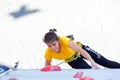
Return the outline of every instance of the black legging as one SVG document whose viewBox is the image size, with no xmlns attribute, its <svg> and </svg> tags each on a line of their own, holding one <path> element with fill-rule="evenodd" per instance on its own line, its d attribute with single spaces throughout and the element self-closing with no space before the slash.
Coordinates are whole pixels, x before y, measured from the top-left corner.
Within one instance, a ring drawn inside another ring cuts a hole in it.
<svg viewBox="0 0 120 80">
<path fill-rule="evenodd" d="M 92 57 L 95 62 L 102 66 L 109 68 L 120 68 L 120 63 L 113 61 L 107 59 L 94 50 L 92 49 L 88 46 L 83 45 L 82 48 L 86 51 L 87 51 L 90 56 Z"/>
<path fill-rule="evenodd" d="M 92 67 L 84 60 L 82 56 L 80 57 L 78 57 L 77 60 L 75 60 L 67 63 L 73 68 L 76 69 L 91 69 Z"/>
<path fill-rule="evenodd" d="M 83 45 L 82 47 L 85 51 L 89 52 L 88 53 L 92 58 L 95 62 L 104 67 L 118 69 L 116 68 L 120 68 L 120 63 L 113 61 L 107 59 L 94 50 L 92 49 L 88 46 Z M 85 58 L 81 55 L 78 59 L 67 63 L 73 68 L 78 69 L 88 69 L 93 68 L 84 60 Z"/>
</svg>

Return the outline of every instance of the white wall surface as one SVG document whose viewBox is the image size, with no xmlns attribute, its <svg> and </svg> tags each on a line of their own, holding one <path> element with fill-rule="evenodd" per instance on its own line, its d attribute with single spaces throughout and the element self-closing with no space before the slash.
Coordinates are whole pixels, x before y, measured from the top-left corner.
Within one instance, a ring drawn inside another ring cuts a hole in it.
<svg viewBox="0 0 120 80">
<path fill-rule="evenodd" d="M 42 38 L 47 31 L 51 28 L 56 28 L 58 31 L 58 35 L 63 35 L 74 34 L 75 37 L 77 41 L 81 41 L 82 43 L 90 46 L 97 51 L 103 55 L 107 58 L 115 61 L 120 62 L 120 10 L 120 1 L 118 0 L 0 0 L 0 62 L 9 65 L 13 66 L 16 61 L 20 61 L 20 63 L 18 67 L 22 69 L 38 69 L 43 67 L 44 65 L 44 51 L 47 46 L 43 43 Z M 16 19 L 9 15 L 10 12 L 17 11 L 23 5 L 27 5 L 28 9 L 38 9 L 41 11 L 36 13 L 25 16 L 18 19 Z M 59 66 L 63 67 L 61 68 L 70 68 L 67 64 L 63 64 Z M 56 64 L 60 62 L 55 60 L 52 64 Z"/>
</svg>

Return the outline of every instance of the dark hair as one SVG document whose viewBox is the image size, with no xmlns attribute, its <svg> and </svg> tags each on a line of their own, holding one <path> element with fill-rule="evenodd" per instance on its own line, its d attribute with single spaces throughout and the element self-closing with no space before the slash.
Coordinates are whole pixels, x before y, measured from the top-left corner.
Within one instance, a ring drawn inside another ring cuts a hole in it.
<svg viewBox="0 0 120 80">
<path fill-rule="evenodd" d="M 50 29 L 49 32 L 46 33 L 43 40 L 45 43 L 51 42 L 59 39 L 56 33 L 54 33 L 58 31 L 55 29 Z"/>
</svg>

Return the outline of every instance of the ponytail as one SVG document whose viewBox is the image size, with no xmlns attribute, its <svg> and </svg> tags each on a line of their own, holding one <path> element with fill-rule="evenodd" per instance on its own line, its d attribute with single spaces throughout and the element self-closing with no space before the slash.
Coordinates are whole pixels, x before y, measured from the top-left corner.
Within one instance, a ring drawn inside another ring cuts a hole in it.
<svg viewBox="0 0 120 80">
<path fill-rule="evenodd" d="M 49 32 L 57 32 L 57 30 L 55 29 L 50 29 Z"/>
</svg>

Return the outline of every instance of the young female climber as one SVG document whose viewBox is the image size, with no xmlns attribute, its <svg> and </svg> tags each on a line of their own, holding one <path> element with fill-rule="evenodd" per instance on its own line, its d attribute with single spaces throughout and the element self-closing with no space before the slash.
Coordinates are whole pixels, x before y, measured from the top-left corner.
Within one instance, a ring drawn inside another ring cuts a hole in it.
<svg viewBox="0 0 120 80">
<path fill-rule="evenodd" d="M 82 45 L 78 46 L 76 42 L 65 36 L 57 36 L 56 32 L 55 34 L 56 30 L 57 29 L 50 29 L 50 31 L 46 33 L 43 39 L 43 40 L 46 44 L 48 46 L 45 51 L 45 66 L 51 65 L 52 58 L 54 58 L 58 60 L 65 60 L 72 68 L 79 69 L 84 69 L 97 68 L 97 69 L 101 67 L 92 59 L 92 58 L 83 48 L 82 50 Z M 90 66 L 83 58 L 83 57 L 90 62 Z"/>
</svg>

